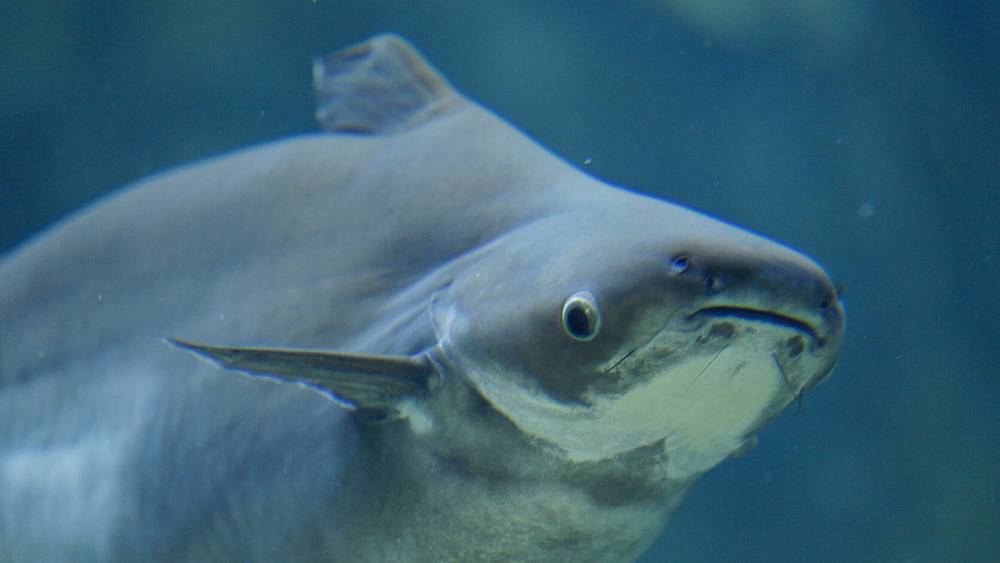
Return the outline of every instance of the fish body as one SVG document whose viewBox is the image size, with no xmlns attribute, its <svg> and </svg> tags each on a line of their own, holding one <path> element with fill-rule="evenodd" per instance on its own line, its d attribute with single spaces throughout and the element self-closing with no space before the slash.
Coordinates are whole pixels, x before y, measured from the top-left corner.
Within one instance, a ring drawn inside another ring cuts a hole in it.
<svg viewBox="0 0 1000 563">
<path fill-rule="evenodd" d="M 476 561 L 633 561 L 654 541 L 689 487 L 700 475 L 746 444 L 764 423 L 832 371 L 843 336 L 845 316 L 828 276 L 811 259 L 772 241 L 675 205 L 607 185 L 568 165 L 493 114 L 462 97 L 402 39 L 385 34 L 317 61 L 316 81 L 324 132 L 273 142 L 159 174 L 111 195 L 30 240 L 0 261 L 0 560 L 25 561 Z"/>
</svg>

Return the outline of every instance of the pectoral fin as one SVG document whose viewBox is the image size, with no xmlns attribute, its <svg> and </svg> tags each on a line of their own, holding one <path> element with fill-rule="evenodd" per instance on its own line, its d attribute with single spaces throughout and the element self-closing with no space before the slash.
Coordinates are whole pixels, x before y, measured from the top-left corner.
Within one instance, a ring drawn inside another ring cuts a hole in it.
<svg viewBox="0 0 1000 563">
<path fill-rule="evenodd" d="M 368 419 L 381 420 L 398 417 L 397 403 L 404 398 L 418 396 L 426 392 L 434 371 L 432 365 L 425 357 L 385 356 L 340 353 L 327 351 L 273 348 L 209 346 L 169 337 L 171 343 L 212 361 L 225 368 L 282 381 L 301 384 L 327 394 Z"/>
</svg>

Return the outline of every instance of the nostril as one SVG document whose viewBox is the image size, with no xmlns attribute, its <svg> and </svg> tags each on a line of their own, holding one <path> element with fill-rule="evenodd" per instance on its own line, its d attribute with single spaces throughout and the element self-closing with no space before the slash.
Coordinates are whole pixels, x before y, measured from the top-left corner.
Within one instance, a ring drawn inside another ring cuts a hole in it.
<svg viewBox="0 0 1000 563">
<path fill-rule="evenodd" d="M 677 255 L 673 260 L 671 265 L 673 274 L 681 274 L 685 272 L 689 268 L 690 264 L 690 258 L 685 255 Z"/>
<path fill-rule="evenodd" d="M 711 274 L 707 274 L 704 278 L 704 286 L 709 292 L 713 294 L 721 292 L 724 289 L 725 285 L 720 277 Z"/>
</svg>

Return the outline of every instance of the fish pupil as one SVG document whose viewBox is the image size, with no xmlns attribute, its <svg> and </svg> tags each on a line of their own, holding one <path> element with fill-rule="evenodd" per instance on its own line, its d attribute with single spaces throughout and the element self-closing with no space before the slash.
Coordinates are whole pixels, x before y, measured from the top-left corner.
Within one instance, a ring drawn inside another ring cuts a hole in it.
<svg viewBox="0 0 1000 563">
<path fill-rule="evenodd" d="M 593 339 L 600 330 L 601 322 L 601 315 L 594 296 L 589 291 L 584 291 L 573 294 L 565 301 L 562 311 L 562 321 L 565 332 L 572 338 L 579 341 L 587 341 Z"/>
<path fill-rule="evenodd" d="M 589 316 L 582 306 L 579 305 L 569 308 L 566 315 L 566 326 L 571 335 L 577 338 L 587 338 L 591 336 L 593 332 L 592 324 Z"/>
</svg>

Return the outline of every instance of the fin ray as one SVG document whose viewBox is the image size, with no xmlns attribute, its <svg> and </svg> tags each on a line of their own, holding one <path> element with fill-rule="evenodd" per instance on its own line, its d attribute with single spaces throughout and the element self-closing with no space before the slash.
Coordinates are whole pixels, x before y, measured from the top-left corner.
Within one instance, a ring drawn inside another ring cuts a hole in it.
<svg viewBox="0 0 1000 563">
<path fill-rule="evenodd" d="M 434 372 L 431 363 L 425 357 L 387 356 L 339 353 L 321 350 L 251 347 L 229 347 L 205 345 L 170 337 L 169 342 L 223 367 L 256 376 L 262 376 L 301 384 L 331 393 L 336 398 L 347 402 L 359 411 L 376 412 L 389 417 L 397 412 L 396 403 L 403 398 L 420 395 L 429 389 L 430 378 Z"/>
<path fill-rule="evenodd" d="M 371 134 L 393 133 L 407 129 L 427 120 L 461 99 L 447 81 L 405 40 L 395 34 L 380 34 L 364 42 L 316 59 L 313 68 L 314 91 L 317 97 L 316 118 L 326 131 Z"/>
</svg>

